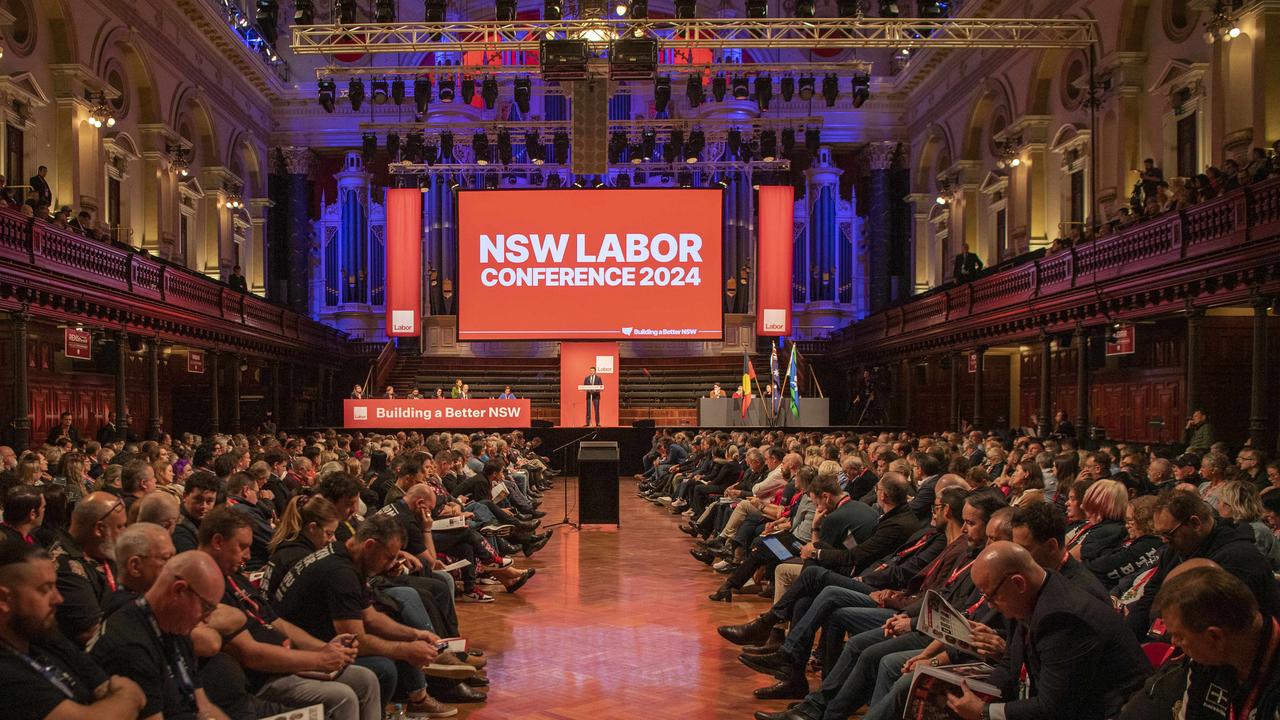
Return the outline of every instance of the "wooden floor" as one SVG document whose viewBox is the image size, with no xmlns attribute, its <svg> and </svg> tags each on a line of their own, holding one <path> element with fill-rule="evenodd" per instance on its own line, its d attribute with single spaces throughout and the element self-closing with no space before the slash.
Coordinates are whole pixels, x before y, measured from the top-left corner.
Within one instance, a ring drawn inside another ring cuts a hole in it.
<svg viewBox="0 0 1280 720">
<path fill-rule="evenodd" d="M 460 717 L 569 720 L 749 718 L 755 709 L 783 709 L 784 701 L 761 702 L 751 697 L 751 689 L 772 682 L 737 662 L 738 649 L 718 636 L 716 625 L 744 622 L 766 609 L 768 600 L 752 595 L 736 596 L 733 604 L 713 603 L 706 598 L 724 578 L 687 554 L 692 540 L 676 530 L 678 517 L 635 496 L 635 481 L 625 477 L 621 483 L 621 528 L 557 528 L 551 543 L 531 559 L 517 558 L 517 567 L 536 567 L 539 573 L 513 597 L 498 590 L 495 604 L 459 606 L 462 629 L 474 646 L 485 650 L 489 658 L 490 695 L 485 705 L 462 705 Z M 547 524 L 562 518 L 562 480 L 543 498 Z M 576 505 L 574 481 L 569 479 L 570 507 Z"/>
</svg>

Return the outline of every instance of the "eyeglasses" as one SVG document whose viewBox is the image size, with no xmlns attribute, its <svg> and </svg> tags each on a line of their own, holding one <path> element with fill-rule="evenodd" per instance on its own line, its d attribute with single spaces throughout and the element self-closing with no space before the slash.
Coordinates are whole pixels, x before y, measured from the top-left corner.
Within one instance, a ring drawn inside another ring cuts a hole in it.
<svg viewBox="0 0 1280 720">
<path fill-rule="evenodd" d="M 209 601 L 197 592 L 189 580 L 179 575 L 175 575 L 175 579 L 184 581 L 186 584 L 186 590 L 198 599 L 201 605 L 202 613 L 201 617 L 205 618 L 212 614 L 217 607 L 219 603 Z"/>
<path fill-rule="evenodd" d="M 1186 521 L 1183 521 L 1178 523 L 1173 527 L 1167 531 L 1156 533 L 1165 543 L 1171 542 L 1171 538 L 1178 529 L 1184 525 Z"/>
<path fill-rule="evenodd" d="M 95 524 L 102 522 L 114 512 L 119 507 L 123 506 L 123 501 L 119 499 L 114 503 L 104 512 L 95 518 L 94 523 Z"/>
<path fill-rule="evenodd" d="M 1011 573 L 1004 576 L 990 592 L 986 593 L 986 597 L 989 599 L 996 597 L 1004 584 L 1010 578 L 1017 573 Z"/>
</svg>

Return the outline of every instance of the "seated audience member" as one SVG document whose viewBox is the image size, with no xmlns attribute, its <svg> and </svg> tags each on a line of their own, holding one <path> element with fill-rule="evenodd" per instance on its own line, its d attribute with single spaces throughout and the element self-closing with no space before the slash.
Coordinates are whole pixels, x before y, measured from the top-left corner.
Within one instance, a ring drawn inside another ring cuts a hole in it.
<svg viewBox="0 0 1280 720">
<path fill-rule="evenodd" d="M 221 489 L 221 484 L 216 476 L 207 471 L 201 470 L 195 472 L 187 478 L 181 503 L 179 521 L 173 532 L 174 543 L 177 552 L 184 552 L 198 548 L 198 531 L 201 520 L 214 505 Z"/>
<path fill-rule="evenodd" d="M 1124 631 L 1123 620 L 1111 607 L 1054 572 L 1043 569 L 1026 550 L 1012 543 L 997 542 L 984 549 L 972 566 L 972 579 L 996 611 L 1016 622 L 1004 655 L 987 682 L 1001 689 L 1001 701 L 985 702 L 964 685 L 962 694 L 949 697 L 948 707 L 965 720 L 985 718 L 1114 718 L 1126 700 L 1141 685 L 1150 668 L 1136 639 Z"/>
<path fill-rule="evenodd" d="M 82 440 L 79 430 L 73 424 L 73 415 L 69 412 L 63 412 L 59 417 L 59 422 L 51 427 L 48 432 L 46 442 L 47 445 L 55 445 L 60 438 L 69 438 L 75 446 L 82 445 Z"/>
<path fill-rule="evenodd" d="M 217 608 L 222 583 L 217 567 L 209 556 L 196 552 L 186 552 L 168 559 L 151 588 L 135 600 L 122 606 L 106 619 L 90 650 L 91 657 L 101 666 L 117 670 L 143 688 L 146 698 L 141 717 L 226 719 L 227 715 L 209 700 L 201 683 L 191 632 Z"/>
<path fill-rule="evenodd" d="M 1280 541 L 1269 526 L 1263 520 L 1263 506 L 1254 485 L 1246 481 L 1235 480 L 1226 482 L 1218 496 L 1217 510 L 1222 519 L 1252 530 L 1255 543 L 1260 551 L 1270 564 L 1273 572 L 1280 572 Z"/>
<path fill-rule="evenodd" d="M 270 554 L 268 547 L 273 534 L 270 518 L 259 504 L 257 484 L 249 474 L 241 472 L 230 476 L 226 483 L 226 505 L 244 514 L 252 524 L 253 541 L 251 554 L 246 566 L 250 570 L 260 570 L 268 561 Z"/>
<path fill-rule="evenodd" d="M 512 390 L 511 385 L 506 385 L 501 393 L 497 396 L 499 400 L 500 399 L 509 400 L 517 399 L 516 394 Z"/>
<path fill-rule="evenodd" d="M 169 493 L 158 492 L 146 496 L 134 504 L 133 513 L 135 523 L 151 523 L 162 527 L 166 532 L 171 534 L 175 530 L 180 517 L 181 502 Z"/>
<path fill-rule="evenodd" d="M 396 399 L 397 396 L 393 385 L 387 385 L 384 391 L 383 395 L 383 399 Z"/>
<path fill-rule="evenodd" d="M 365 399 L 364 390 L 361 384 L 354 385 L 349 397 L 352 399 Z"/>
<path fill-rule="evenodd" d="M 126 515 L 122 500 L 108 493 L 95 492 L 83 500 L 74 510 L 68 535 L 50 550 L 58 569 L 57 587 L 64 599 L 57 611 L 59 629 L 69 639 L 83 646 L 95 635 L 102 620 L 102 602 L 107 593 L 116 589 L 114 560 L 116 539 L 126 526 Z"/>
<path fill-rule="evenodd" d="M 335 720 L 379 720 L 382 714 L 377 677 L 369 669 L 352 665 L 357 653 L 354 636 L 339 634 L 327 642 L 322 642 L 286 620 L 277 617 L 267 599 L 240 571 L 249 557 L 253 538 L 250 519 L 230 508 L 221 507 L 213 509 L 204 519 L 200 531 L 200 551 L 210 556 L 222 573 L 225 585 L 221 603 L 241 611 L 246 619 L 240 630 L 226 640 L 225 651 L 239 662 L 248 676 L 250 689 L 260 698 L 294 708 L 322 702 L 328 715 Z M 321 679 L 313 674 L 332 675 L 332 679 Z"/>
<path fill-rule="evenodd" d="M 358 655 L 356 663 L 377 673 L 383 702 L 407 701 L 409 713 L 429 717 L 446 717 L 456 714 L 456 709 L 444 706 L 428 694 L 422 666 L 432 663 L 439 654 L 434 644 L 440 639 L 434 633 L 400 624 L 372 606 L 367 586 L 368 580 L 389 570 L 398 558 L 405 539 L 403 528 L 393 518 L 376 516 L 365 520 L 351 537 L 333 542 L 295 564 L 282 579 L 273 598 L 274 608 L 280 616 L 318 640 L 326 643 L 343 634 L 355 636 Z"/>
<path fill-rule="evenodd" d="M 339 519 L 337 510 L 331 502 L 322 496 L 305 496 L 299 495 L 292 498 L 280 520 L 268 548 L 271 554 L 260 583 L 266 597 L 273 597 L 281 579 L 302 558 L 318 550 L 334 540 Z"/>
<path fill-rule="evenodd" d="M 0 639 L 6 650 L 0 653 L 0 695 L 3 699 L 5 716 L 15 718 L 133 718 L 143 714 L 145 696 L 139 685 L 128 677 L 109 675 L 86 654 L 58 632 L 55 617 L 61 597 L 56 587 L 57 571 L 49 555 L 38 546 L 7 540 L 0 543 Z"/>
<path fill-rule="evenodd" d="M 4 522 L 0 522 L 0 541 L 11 540 L 32 544 L 39 544 L 32 533 L 43 524 L 46 504 L 45 495 L 35 485 L 19 485 L 10 489 L 4 498 L 3 507 Z"/>
<path fill-rule="evenodd" d="M 1124 520 L 1129 494 L 1127 488 L 1120 482 L 1113 480 L 1100 480 L 1091 484 L 1083 494 L 1080 506 L 1085 518 L 1084 523 L 1077 526 L 1068 534 L 1066 549 L 1077 559 L 1087 563 L 1120 546 L 1126 537 Z"/>
<path fill-rule="evenodd" d="M 134 460 L 124 466 L 121 476 L 121 498 L 124 502 L 127 512 L 136 501 L 155 490 L 155 480 L 153 468 L 149 463 L 143 460 Z"/>
</svg>

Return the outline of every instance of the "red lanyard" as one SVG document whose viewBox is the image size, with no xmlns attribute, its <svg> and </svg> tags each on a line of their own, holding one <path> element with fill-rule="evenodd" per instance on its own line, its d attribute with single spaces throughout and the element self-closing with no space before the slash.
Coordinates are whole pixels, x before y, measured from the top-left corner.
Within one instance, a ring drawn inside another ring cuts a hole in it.
<svg viewBox="0 0 1280 720">
<path fill-rule="evenodd" d="M 15 527 L 7 522 L 0 523 L 0 524 L 8 528 L 24 540 L 25 544 L 31 545 L 35 544 L 34 538 L 29 534 L 22 533 Z"/>
<path fill-rule="evenodd" d="M 1096 521 L 1092 523 L 1087 523 L 1076 529 L 1068 540 L 1067 545 L 1068 549 L 1072 548 L 1084 539 L 1084 536 L 1098 524 Z"/>
<path fill-rule="evenodd" d="M 114 592 L 117 588 L 110 565 L 109 561 L 103 561 L 101 565 L 108 587 Z"/>
<path fill-rule="evenodd" d="M 972 606 L 967 607 L 964 613 L 966 617 L 972 618 L 977 609 L 985 603 L 987 599 L 985 594 L 981 594 L 976 602 L 971 605 Z"/>
<path fill-rule="evenodd" d="M 1233 702 L 1229 715 L 1230 720 L 1237 720 L 1237 718 L 1248 718 L 1261 692 L 1264 680 L 1268 675 L 1275 660 L 1277 650 L 1280 645 L 1280 622 L 1273 618 L 1270 623 L 1270 637 L 1263 655 L 1258 659 L 1254 670 L 1246 680 L 1245 685 L 1252 687 L 1244 703 L 1240 707 L 1238 712 Z"/>
<path fill-rule="evenodd" d="M 272 625 L 261 618 L 257 613 L 259 608 L 259 604 L 251 598 L 245 591 L 240 588 L 230 576 L 226 576 L 227 583 L 229 584 L 237 598 L 241 600 L 244 605 L 243 609 L 248 616 L 261 625 L 268 628 L 272 628 Z"/>
<path fill-rule="evenodd" d="M 948 586 L 952 584 L 956 579 L 970 568 L 976 560 L 976 557 L 950 574 L 945 585 Z"/>
<path fill-rule="evenodd" d="M 930 534 L 926 534 L 919 539 L 916 543 L 896 553 L 896 557 L 905 557 L 915 552 L 932 540 L 933 536 Z"/>
</svg>

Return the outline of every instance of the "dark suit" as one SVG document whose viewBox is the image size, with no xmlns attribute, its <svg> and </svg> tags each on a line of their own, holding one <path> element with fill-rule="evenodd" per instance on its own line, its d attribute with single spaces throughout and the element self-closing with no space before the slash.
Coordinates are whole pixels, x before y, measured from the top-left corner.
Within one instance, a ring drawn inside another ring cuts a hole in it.
<svg viewBox="0 0 1280 720">
<path fill-rule="evenodd" d="M 64 432 L 60 424 L 51 427 L 47 435 L 46 444 L 53 445 L 60 437 L 67 436 L 77 446 L 81 445 L 81 438 L 78 430 L 73 424 Z"/>
<path fill-rule="evenodd" d="M 229 287 L 233 290 L 243 293 L 248 293 L 246 278 L 242 275 L 236 275 L 234 274 L 229 277 L 227 282 Z"/>
<path fill-rule="evenodd" d="M 983 264 L 976 254 L 970 252 L 957 254 L 954 259 L 953 272 L 954 279 L 958 282 L 965 282 L 971 279 L 983 268 Z"/>
<path fill-rule="evenodd" d="M 108 422 L 99 427 L 96 434 L 97 441 L 102 444 L 107 444 L 115 441 L 117 432 L 116 424 Z"/>
<path fill-rule="evenodd" d="M 39 175 L 31 176 L 29 183 L 31 186 L 32 198 L 37 205 L 52 205 L 52 192 L 46 180 Z"/>
<path fill-rule="evenodd" d="M 585 425 L 590 427 L 592 419 L 592 412 L 593 406 L 597 426 L 601 425 L 600 406 L 600 391 L 586 390 L 586 396 L 587 404 Z M 590 374 L 584 378 L 583 385 L 603 385 L 602 380 L 598 374 Z"/>
</svg>

